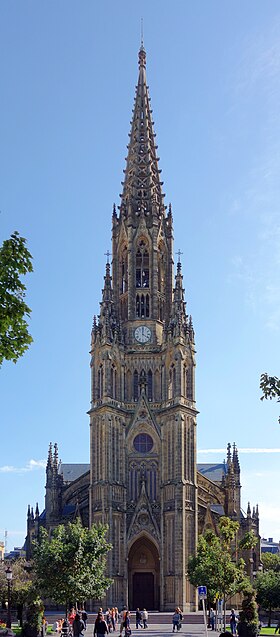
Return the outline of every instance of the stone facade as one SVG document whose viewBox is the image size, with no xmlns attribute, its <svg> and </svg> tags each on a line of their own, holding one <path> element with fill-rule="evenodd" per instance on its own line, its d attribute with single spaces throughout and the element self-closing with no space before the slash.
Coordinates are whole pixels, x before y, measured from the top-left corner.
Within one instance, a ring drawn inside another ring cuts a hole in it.
<svg viewBox="0 0 280 637">
<path fill-rule="evenodd" d="M 42 516 L 29 510 L 27 543 L 30 550 L 31 536 L 37 533 L 40 523 L 51 529 L 60 522 L 79 516 L 85 525 L 102 522 L 109 525 L 109 541 L 114 545 L 108 559 L 108 574 L 114 582 L 103 605 L 125 605 L 172 611 L 179 604 L 185 611 L 196 609 L 196 594 L 186 576 L 189 557 L 196 551 L 197 533 L 210 527 L 216 529 L 220 515 L 226 514 L 235 519 L 249 520 L 258 535 L 258 515 L 243 517 L 240 506 L 240 471 L 237 449 L 228 447 L 227 462 L 216 471 L 214 466 L 203 465 L 197 471 L 196 460 L 195 345 L 193 322 L 186 310 L 180 256 L 173 277 L 173 220 L 171 206 L 167 209 L 164 203 L 146 76 L 146 52 L 141 46 L 139 54 L 139 72 L 121 202 L 118 213 L 114 205 L 112 220 L 112 266 L 107 262 L 99 318 L 94 318 L 91 346 L 90 467 L 83 466 L 75 472 L 75 465 L 59 465 L 57 448 L 50 448 L 47 467 L 46 508 Z"/>
</svg>

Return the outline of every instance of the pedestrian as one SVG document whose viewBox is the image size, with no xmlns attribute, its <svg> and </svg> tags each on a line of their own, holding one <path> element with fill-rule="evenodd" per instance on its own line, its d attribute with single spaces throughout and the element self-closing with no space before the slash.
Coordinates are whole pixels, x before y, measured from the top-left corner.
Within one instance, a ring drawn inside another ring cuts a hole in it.
<svg viewBox="0 0 280 637">
<path fill-rule="evenodd" d="M 81 616 L 83 623 L 84 621 L 85 628 L 86 630 L 87 626 L 87 623 L 88 615 L 84 607 L 83 607 L 81 612 Z"/>
<path fill-rule="evenodd" d="M 230 628 L 232 635 L 236 635 L 236 628 L 237 620 L 236 615 L 234 609 L 231 609 L 230 620 Z"/>
<path fill-rule="evenodd" d="M 280 617 L 277 622 L 277 624 L 275 628 L 275 634 L 278 632 L 280 635 Z"/>
<path fill-rule="evenodd" d="M 83 637 L 83 631 L 85 630 L 85 626 L 83 621 L 79 613 L 76 613 L 75 618 L 72 625 L 73 632 L 73 636 L 76 637 Z"/>
<path fill-rule="evenodd" d="M 173 631 L 174 633 L 176 628 L 178 632 L 180 630 L 180 626 L 181 616 L 180 610 L 177 606 L 173 615 L 172 620 L 173 627 Z"/>
<path fill-rule="evenodd" d="M 68 615 L 68 620 L 70 624 L 71 628 L 73 624 L 73 622 L 74 620 L 76 615 L 76 611 L 75 611 L 74 607 L 72 607 L 69 612 Z"/>
<path fill-rule="evenodd" d="M 143 625 L 144 629 L 147 628 L 148 628 L 148 623 L 147 625 L 148 617 L 148 613 L 146 609 L 144 608 L 142 612 Z"/>
<path fill-rule="evenodd" d="M 141 629 L 143 626 L 141 622 L 142 615 L 139 608 L 137 608 L 136 611 L 136 629 L 138 629 L 140 624 Z"/>
<path fill-rule="evenodd" d="M 125 616 L 127 612 L 127 608 L 128 607 L 124 606 L 121 612 L 119 617 L 120 623 L 120 637 L 121 637 L 124 626 L 124 622 Z"/>
<path fill-rule="evenodd" d="M 106 620 L 109 632 L 111 632 L 113 627 L 112 623 L 112 619 L 111 610 L 109 607 L 106 612 Z"/>
<path fill-rule="evenodd" d="M 213 608 L 210 608 L 209 615 L 210 626 L 213 632 L 215 629 L 215 614 Z"/>
<path fill-rule="evenodd" d="M 125 631 L 125 637 L 130 637 L 131 633 L 130 622 L 130 614 L 129 610 L 127 610 L 124 615 L 123 623 L 123 627 Z"/>
<path fill-rule="evenodd" d="M 106 622 L 104 618 L 103 612 L 98 612 L 97 618 L 96 618 L 94 627 L 94 631 L 93 635 L 99 637 L 104 637 L 105 633 L 109 634 L 108 633 L 108 627 Z"/>
</svg>

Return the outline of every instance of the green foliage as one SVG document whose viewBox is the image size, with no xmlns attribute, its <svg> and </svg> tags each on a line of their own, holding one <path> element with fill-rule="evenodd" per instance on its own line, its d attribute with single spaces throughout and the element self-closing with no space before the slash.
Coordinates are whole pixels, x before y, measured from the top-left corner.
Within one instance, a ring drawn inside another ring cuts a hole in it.
<svg viewBox="0 0 280 637">
<path fill-rule="evenodd" d="M 257 544 L 258 540 L 253 531 L 247 531 L 242 538 L 239 543 L 239 548 L 242 550 L 246 550 L 253 549 Z"/>
<path fill-rule="evenodd" d="M 260 399 L 262 400 L 267 399 L 271 400 L 275 398 L 277 399 L 277 402 L 280 402 L 280 379 L 275 376 L 270 376 L 269 377 L 267 373 L 263 373 L 260 378 L 260 388 L 263 394 Z M 280 416 L 279 421 L 280 423 Z"/>
<path fill-rule="evenodd" d="M 237 628 L 239 637 L 255 637 L 258 633 L 258 626 L 259 622 L 257 609 L 257 605 L 255 599 L 255 592 L 252 587 L 250 583 L 249 583 L 247 588 L 243 590 L 244 597 L 242 603 L 242 609 L 239 614 L 239 620 Z"/>
<path fill-rule="evenodd" d="M 26 620 L 23 625 L 22 635 L 28 637 L 34 635 L 38 635 L 41 629 L 44 610 L 42 599 L 32 592 L 29 598 L 26 608 Z"/>
<path fill-rule="evenodd" d="M 194 586 L 206 585 L 207 587 L 209 602 L 213 603 L 215 599 L 220 598 L 228 599 L 236 592 L 242 591 L 247 582 L 247 578 L 244 569 L 245 564 L 243 560 L 234 561 L 231 547 L 236 537 L 239 527 L 238 522 L 233 522 L 228 518 L 222 517 L 219 524 L 220 536 L 216 536 L 212 531 L 207 531 L 204 535 L 200 535 L 198 539 L 197 555 L 190 558 L 188 568 L 189 579 Z"/>
<path fill-rule="evenodd" d="M 273 554 L 268 552 L 266 553 L 262 553 L 262 554 L 261 558 L 263 567 L 263 571 L 266 571 L 271 570 L 276 572 L 280 572 L 280 555 L 278 554 Z"/>
<path fill-rule="evenodd" d="M 256 580 L 257 600 L 260 605 L 269 611 L 269 619 L 268 624 L 270 627 L 271 619 L 271 610 L 280 607 L 280 571 L 276 572 L 273 570 L 267 570 L 262 573 L 259 573 Z"/>
<path fill-rule="evenodd" d="M 60 525 L 54 529 L 51 539 L 45 529 L 41 529 L 39 541 L 35 543 L 34 554 L 34 563 L 35 581 L 37 589 L 43 597 L 47 597 L 59 604 L 66 604 L 72 600 L 80 603 L 89 598 L 101 599 L 112 582 L 104 575 L 107 553 L 113 547 L 106 541 L 107 527 L 100 525 L 93 525 L 91 529 L 83 528 L 79 520 L 77 522 L 65 525 Z"/>
<path fill-rule="evenodd" d="M 11 590 L 11 598 L 12 606 L 16 606 L 18 604 L 24 604 L 28 598 L 32 585 L 32 576 L 25 568 L 27 563 L 25 559 L 16 559 L 11 565 L 13 576 Z M 7 580 L 5 571 L 7 567 L 7 563 L 4 562 L 0 562 L 0 596 L 4 601 L 7 597 Z"/>
<path fill-rule="evenodd" d="M 31 311 L 24 300 L 26 288 L 21 279 L 21 276 L 33 271 L 32 261 L 32 257 L 26 246 L 26 240 L 15 231 L 9 239 L 5 240 L 0 248 L 0 367 L 4 360 L 11 360 L 16 363 L 18 359 L 27 350 L 33 339 L 28 331 L 28 325 L 25 318 L 30 316 Z"/>
</svg>

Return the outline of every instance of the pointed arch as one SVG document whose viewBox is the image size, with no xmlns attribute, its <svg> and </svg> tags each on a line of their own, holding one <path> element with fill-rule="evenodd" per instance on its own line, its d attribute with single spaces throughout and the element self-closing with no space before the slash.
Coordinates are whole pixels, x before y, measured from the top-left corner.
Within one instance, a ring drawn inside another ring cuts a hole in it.
<svg viewBox="0 0 280 637">
<path fill-rule="evenodd" d="M 147 396 L 149 401 L 152 401 L 153 399 L 153 374 L 151 368 L 148 372 L 147 377 Z"/>
<path fill-rule="evenodd" d="M 132 397 L 132 375 L 130 370 L 127 370 L 127 371 L 125 375 L 125 399 L 126 401 L 130 401 Z"/>
<path fill-rule="evenodd" d="M 138 242 L 136 248 L 136 261 L 135 278 L 135 282 L 136 288 L 150 288 L 150 259 L 148 246 L 148 242 L 142 237 Z"/>
<path fill-rule="evenodd" d="M 135 370 L 133 376 L 133 397 L 134 401 L 137 401 L 139 397 L 139 379 L 138 372 L 139 371 Z"/>
<path fill-rule="evenodd" d="M 104 374 L 103 366 L 102 363 L 99 367 L 98 372 L 98 384 L 97 389 L 98 399 L 102 399 L 103 396 Z"/>
</svg>

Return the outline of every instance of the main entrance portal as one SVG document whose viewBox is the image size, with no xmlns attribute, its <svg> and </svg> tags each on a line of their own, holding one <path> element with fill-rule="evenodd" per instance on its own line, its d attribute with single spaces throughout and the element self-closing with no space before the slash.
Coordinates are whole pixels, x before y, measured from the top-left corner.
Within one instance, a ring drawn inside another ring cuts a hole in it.
<svg viewBox="0 0 280 637">
<path fill-rule="evenodd" d="M 159 556 L 158 551 L 154 543 L 145 536 L 142 536 L 135 541 L 130 550 L 128 561 L 128 573 L 129 589 L 128 593 L 129 603 L 129 608 L 134 610 L 138 607 L 141 609 L 145 608 L 148 610 L 159 610 Z"/>
</svg>

